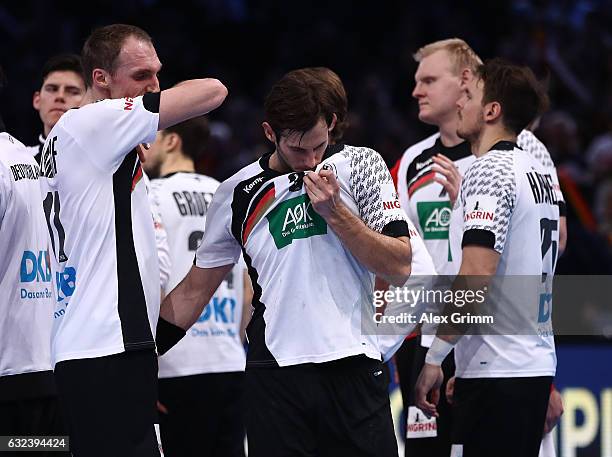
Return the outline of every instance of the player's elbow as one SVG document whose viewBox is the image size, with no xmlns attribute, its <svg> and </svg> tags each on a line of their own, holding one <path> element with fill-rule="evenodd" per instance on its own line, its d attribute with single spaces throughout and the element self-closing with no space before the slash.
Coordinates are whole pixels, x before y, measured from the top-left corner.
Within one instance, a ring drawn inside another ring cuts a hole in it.
<svg viewBox="0 0 612 457">
<path fill-rule="evenodd" d="M 207 109 L 211 111 L 219 107 L 224 101 L 228 94 L 228 90 L 226 86 L 220 81 L 216 79 L 210 78 L 211 79 L 206 79 L 208 91 L 209 96 Z"/>
<path fill-rule="evenodd" d="M 387 269 L 383 277 L 389 284 L 396 287 L 400 287 L 404 285 L 409 278 L 411 274 L 411 260 L 412 259 L 408 258 L 401 261 L 392 262 L 388 264 Z"/>
</svg>

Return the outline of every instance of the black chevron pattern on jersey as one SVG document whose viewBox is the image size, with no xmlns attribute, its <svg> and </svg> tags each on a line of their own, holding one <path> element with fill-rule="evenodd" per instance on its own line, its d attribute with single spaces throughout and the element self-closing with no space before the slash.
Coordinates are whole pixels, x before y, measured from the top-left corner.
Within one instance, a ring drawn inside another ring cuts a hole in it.
<svg viewBox="0 0 612 457">
<path fill-rule="evenodd" d="M 495 244 L 494 249 L 498 252 L 502 252 L 506 239 L 507 231 L 516 201 L 516 179 L 513 166 L 514 154 L 510 151 L 492 150 L 476 160 L 467 171 L 461 186 L 461 199 L 464 210 L 464 214 L 475 209 L 466 207 L 466 200 L 473 196 L 489 196 L 497 198 L 497 206 L 495 210 L 494 225 L 492 227 L 470 223 L 465 225 L 464 230 L 486 230 L 492 232 L 495 236 Z"/>
</svg>

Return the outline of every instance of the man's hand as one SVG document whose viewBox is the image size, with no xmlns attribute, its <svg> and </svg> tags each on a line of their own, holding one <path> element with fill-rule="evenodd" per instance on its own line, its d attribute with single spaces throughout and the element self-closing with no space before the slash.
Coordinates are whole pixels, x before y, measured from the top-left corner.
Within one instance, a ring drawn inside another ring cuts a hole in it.
<svg viewBox="0 0 612 457">
<path fill-rule="evenodd" d="M 416 393 L 416 406 L 422 410 L 426 415 L 438 417 L 437 406 L 440 396 L 440 390 L 443 380 L 443 372 L 440 366 L 433 365 L 425 363 L 418 378 L 415 389 Z M 427 400 L 428 393 L 430 396 L 430 401 Z"/>
<path fill-rule="evenodd" d="M 456 377 L 454 376 L 452 377 L 451 377 L 447 383 L 446 388 L 446 394 L 447 402 L 450 404 L 454 403 L 453 402 L 454 390 Z"/>
<path fill-rule="evenodd" d="M 563 406 L 561 393 L 557 389 L 553 389 L 550 394 L 549 402 L 546 417 L 544 428 L 544 434 L 551 432 L 559 421 L 560 418 L 564 411 Z"/>
<path fill-rule="evenodd" d="M 304 177 L 303 181 L 308 195 L 310 199 L 312 206 L 316 212 L 329 222 L 329 218 L 334 216 L 337 212 L 342 203 L 339 196 L 339 186 L 336 178 L 332 170 L 320 170 L 318 173 L 314 172 L 307 173 Z"/>
<path fill-rule="evenodd" d="M 448 194 L 451 203 L 451 207 L 453 207 L 457 199 L 461 183 L 462 177 L 453 161 L 441 154 L 437 154 L 433 158 L 434 165 L 432 166 L 432 170 L 445 176 L 442 178 L 435 176 L 434 181 L 442 185 Z"/>
</svg>

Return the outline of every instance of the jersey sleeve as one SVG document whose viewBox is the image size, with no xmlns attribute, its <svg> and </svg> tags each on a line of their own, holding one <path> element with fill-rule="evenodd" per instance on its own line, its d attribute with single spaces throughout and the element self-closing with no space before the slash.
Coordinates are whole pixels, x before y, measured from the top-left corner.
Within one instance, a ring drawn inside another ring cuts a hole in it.
<svg viewBox="0 0 612 457">
<path fill-rule="evenodd" d="M 516 199 L 516 180 L 513 167 L 513 157 L 511 153 L 505 152 L 501 154 L 490 153 L 473 164 L 468 171 L 461 188 L 461 202 L 463 209 L 463 231 L 462 248 L 471 245 L 481 246 L 493 249 L 500 254 L 503 252 L 511 217 L 514 211 Z"/>
<path fill-rule="evenodd" d="M 368 148 L 355 148 L 351 157 L 350 184 L 361 218 L 366 225 L 374 231 L 395 237 L 404 236 L 409 236 L 408 228 L 390 172 L 380 154 Z"/>
<path fill-rule="evenodd" d="M 233 193 L 233 184 L 225 182 L 220 185 L 214 195 L 208 210 L 205 231 L 200 245 L 197 250 L 194 263 L 197 267 L 204 268 L 212 268 L 237 263 L 241 253 L 241 248 L 231 231 L 232 215 L 231 200 Z"/>
<path fill-rule="evenodd" d="M 133 98 L 109 99 L 94 103 L 81 108 L 67 119 L 64 125 L 78 145 L 88 154 L 90 160 L 101 170 L 113 172 L 119 167 L 125 156 L 141 143 L 154 142 L 159 123 L 159 93 L 150 93 L 140 97 Z"/>
</svg>

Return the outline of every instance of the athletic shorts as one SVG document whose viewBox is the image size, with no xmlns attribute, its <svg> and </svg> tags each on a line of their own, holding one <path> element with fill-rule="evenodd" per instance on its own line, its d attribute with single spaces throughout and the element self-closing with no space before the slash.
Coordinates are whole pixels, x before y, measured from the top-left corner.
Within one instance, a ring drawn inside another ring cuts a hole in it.
<svg viewBox="0 0 612 457">
<path fill-rule="evenodd" d="M 159 379 L 159 401 L 167 408 L 167 413 L 160 412 L 160 433 L 164 457 L 244 457 L 244 440 L 245 436 L 244 415 L 244 372 L 231 372 L 229 373 L 213 373 L 171 378 Z"/>
<path fill-rule="evenodd" d="M 70 446 L 74 457 L 156 457 L 160 456 L 154 425 L 157 420 L 156 403 L 157 399 L 157 356 L 153 350 L 142 350 L 121 353 L 104 357 L 63 361 L 56 364 L 55 375 L 62 408 L 70 431 Z"/>
<path fill-rule="evenodd" d="M 484 378 L 468 379 L 456 378 L 453 405 L 453 456 L 462 457 L 537 457 L 542 439 L 552 380 L 552 377 L 528 377 L 524 378 Z"/>
<path fill-rule="evenodd" d="M 388 378 L 381 362 L 362 356 L 357 356 L 319 364 L 304 364 L 278 368 L 247 368 L 246 377 L 247 408 L 246 417 L 249 457 L 338 457 L 342 456 L 361 457 L 397 457 L 398 453 L 390 409 L 388 390 Z"/>
</svg>

